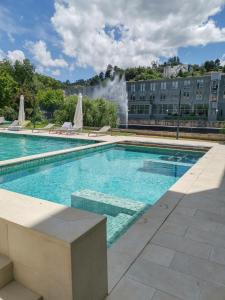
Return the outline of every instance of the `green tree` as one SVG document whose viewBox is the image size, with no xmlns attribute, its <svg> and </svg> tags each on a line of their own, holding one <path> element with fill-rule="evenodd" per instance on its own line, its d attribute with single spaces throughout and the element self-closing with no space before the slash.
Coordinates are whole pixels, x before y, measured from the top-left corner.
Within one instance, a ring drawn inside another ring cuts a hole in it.
<svg viewBox="0 0 225 300">
<path fill-rule="evenodd" d="M 63 92 L 62 90 L 57 90 L 48 89 L 44 90 L 39 90 L 37 94 L 37 100 L 39 103 L 41 109 L 47 112 L 48 116 L 51 117 L 53 116 L 54 111 L 58 109 L 63 105 L 64 101 L 64 97 Z"/>
<path fill-rule="evenodd" d="M 0 108 L 2 108 L 5 106 L 12 105 L 14 99 L 18 91 L 18 86 L 17 84 L 11 75 L 6 73 L 0 73 Z"/>
<path fill-rule="evenodd" d="M 117 109 L 116 105 L 109 101 L 102 99 L 98 99 L 94 100 L 84 96 L 83 103 L 83 114 L 84 126 L 100 127 L 105 125 L 109 125 L 116 128 L 117 122 Z M 63 106 L 59 110 L 55 110 L 54 117 L 55 122 L 60 123 L 67 121 L 73 122 L 76 106 L 77 100 L 77 96 L 70 96 L 65 98 Z"/>
<path fill-rule="evenodd" d="M 105 78 L 108 79 L 112 77 L 113 67 L 110 63 L 107 67 L 105 74 Z"/>
</svg>

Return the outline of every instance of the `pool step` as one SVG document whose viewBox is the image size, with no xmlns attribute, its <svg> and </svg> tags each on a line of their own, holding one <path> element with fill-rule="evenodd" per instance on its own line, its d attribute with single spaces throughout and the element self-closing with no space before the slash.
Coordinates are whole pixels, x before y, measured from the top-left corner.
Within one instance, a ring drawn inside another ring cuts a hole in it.
<svg viewBox="0 0 225 300">
<path fill-rule="evenodd" d="M 119 236 L 120 236 L 123 231 L 124 230 L 125 230 L 134 219 L 134 217 L 132 216 L 121 213 L 114 217 L 113 217 L 109 215 L 105 215 L 107 218 L 107 234 L 108 244 L 110 244 Z"/>
<path fill-rule="evenodd" d="M 168 160 L 158 159 L 159 160 L 155 159 L 149 159 L 144 161 L 144 165 L 150 162 L 157 163 L 159 163 L 169 165 L 177 166 L 192 167 L 193 165 L 192 163 L 188 163 L 179 161 Z"/>
<path fill-rule="evenodd" d="M 121 198 L 98 192 L 90 190 L 82 190 L 76 192 L 71 195 L 72 206 L 76 208 L 87 210 L 95 213 L 108 215 L 112 216 L 116 216 L 120 213 L 133 216 L 143 211 L 147 206 L 147 204 L 140 202 L 124 198 Z"/>
<path fill-rule="evenodd" d="M 43 298 L 35 293 L 26 288 L 19 283 L 15 281 L 13 281 L 1 289 L 0 290 L 0 300 L 43 300 Z"/>
<path fill-rule="evenodd" d="M 11 260 L 7 257 L 3 255 L 0 255 L 0 289 L 6 285 L 13 280 L 13 264 Z"/>
<path fill-rule="evenodd" d="M 183 176 L 184 174 L 192 165 L 185 163 L 170 162 L 166 161 L 158 160 L 147 160 L 145 161 L 144 162 L 143 167 L 138 169 L 138 171 L 154 174 L 168 176 L 177 178 Z"/>
</svg>

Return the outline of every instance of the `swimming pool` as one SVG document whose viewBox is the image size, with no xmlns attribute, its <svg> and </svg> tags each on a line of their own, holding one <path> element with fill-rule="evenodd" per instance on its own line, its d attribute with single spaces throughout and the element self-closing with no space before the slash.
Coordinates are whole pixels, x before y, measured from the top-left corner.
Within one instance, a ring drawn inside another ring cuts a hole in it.
<svg viewBox="0 0 225 300">
<path fill-rule="evenodd" d="M 54 138 L 50 137 L 44 137 L 19 134 L 5 133 L 0 133 L 0 161 L 38 154 L 53 151 L 60 150 L 77 147 L 95 143 L 95 141 L 76 139 L 63 138 L 55 137 Z"/>
<path fill-rule="evenodd" d="M 6 174 L 3 168 L 0 174 L 0 188 L 63 204 L 70 207 L 75 207 L 102 214 L 107 215 L 107 234 L 108 244 L 112 243 L 148 208 L 155 203 L 204 153 L 200 152 L 173 150 L 168 149 L 121 145 L 106 145 L 108 146 L 76 152 L 72 154 L 56 158 L 50 158 L 42 162 L 35 162 L 36 166 L 19 167 L 16 171 Z"/>
</svg>

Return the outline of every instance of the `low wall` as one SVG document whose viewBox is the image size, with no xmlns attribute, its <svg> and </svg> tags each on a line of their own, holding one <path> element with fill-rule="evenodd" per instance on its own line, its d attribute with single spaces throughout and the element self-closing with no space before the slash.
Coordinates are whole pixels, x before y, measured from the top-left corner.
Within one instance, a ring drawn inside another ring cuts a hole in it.
<svg viewBox="0 0 225 300">
<path fill-rule="evenodd" d="M 46 201 L 36 199 L 4 190 L 0 190 L 0 253 L 8 256 L 13 262 L 15 279 L 26 287 L 43 296 L 43 300 L 103 300 L 107 294 L 107 257 L 106 234 L 106 219 L 102 216 L 67 207 Z"/>
<path fill-rule="evenodd" d="M 224 128 L 225 124 L 225 121 L 212 121 L 210 122 L 206 120 L 180 120 L 180 126 L 185 127 L 199 127 Z M 133 119 L 130 118 L 129 120 L 129 124 L 142 125 L 149 125 L 168 126 L 177 126 L 177 120 L 155 120 Z"/>
</svg>

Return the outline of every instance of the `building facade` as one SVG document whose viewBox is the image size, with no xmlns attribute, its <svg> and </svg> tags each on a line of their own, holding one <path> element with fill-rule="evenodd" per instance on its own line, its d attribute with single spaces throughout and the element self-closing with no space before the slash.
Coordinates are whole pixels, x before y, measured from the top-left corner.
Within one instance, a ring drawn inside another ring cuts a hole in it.
<svg viewBox="0 0 225 300">
<path fill-rule="evenodd" d="M 206 119 L 210 121 L 225 120 L 225 74 L 217 72 L 212 73 L 204 76 L 154 80 L 131 82 L 127 82 L 129 119 L 163 119 L 176 116 L 180 113 L 184 118 L 185 116 Z"/>
</svg>

